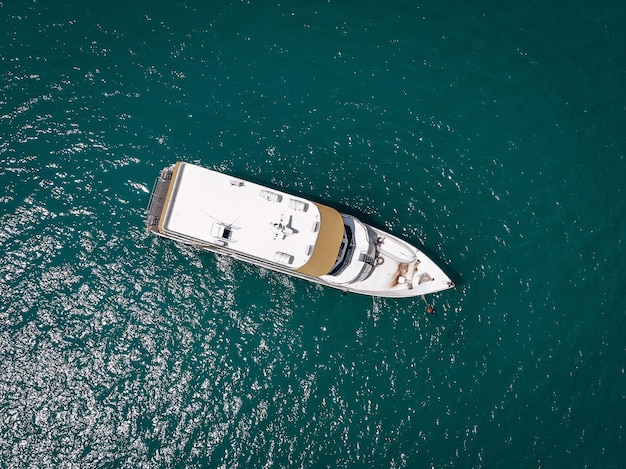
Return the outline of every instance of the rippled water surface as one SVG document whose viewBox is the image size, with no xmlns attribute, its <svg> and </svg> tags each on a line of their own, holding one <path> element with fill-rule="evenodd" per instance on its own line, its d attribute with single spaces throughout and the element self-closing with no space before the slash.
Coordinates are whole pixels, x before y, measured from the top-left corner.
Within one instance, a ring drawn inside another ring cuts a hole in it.
<svg viewBox="0 0 626 469">
<path fill-rule="evenodd" d="M 614 0 L 599 6 L 535 2 L 514 5 L 394 2 L 312 2 L 302 6 L 271 2 L 130 2 L 123 8 L 65 0 L 58 2 L 0 2 L 0 467 L 231 467 L 619 467 L 623 464 L 626 415 L 626 302 L 624 295 L 626 72 L 625 7 Z M 194 162 L 329 203 L 425 247 L 457 281 L 458 289 L 429 297 L 437 312 L 427 316 L 422 300 L 391 300 L 349 295 L 152 237 L 144 230 L 144 211 L 158 170 L 179 159 Z"/>
</svg>

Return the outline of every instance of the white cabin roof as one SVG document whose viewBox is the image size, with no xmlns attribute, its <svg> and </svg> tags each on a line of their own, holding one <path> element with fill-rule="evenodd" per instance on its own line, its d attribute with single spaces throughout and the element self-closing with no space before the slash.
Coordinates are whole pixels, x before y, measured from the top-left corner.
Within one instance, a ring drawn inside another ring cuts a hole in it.
<svg viewBox="0 0 626 469">
<path fill-rule="evenodd" d="M 344 229 L 341 215 L 333 209 L 311 201 L 192 164 L 180 162 L 176 164 L 158 230 L 164 233 L 176 234 L 202 242 L 224 246 L 239 252 L 312 275 L 322 275 L 328 272 L 336 260 Z"/>
</svg>

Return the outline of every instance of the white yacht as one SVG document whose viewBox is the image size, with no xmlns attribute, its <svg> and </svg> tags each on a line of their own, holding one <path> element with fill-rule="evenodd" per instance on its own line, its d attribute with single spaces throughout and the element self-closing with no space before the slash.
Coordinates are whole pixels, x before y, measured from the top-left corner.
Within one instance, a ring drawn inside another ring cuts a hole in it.
<svg viewBox="0 0 626 469">
<path fill-rule="evenodd" d="M 179 162 L 162 170 L 154 185 L 147 213 L 147 228 L 154 234 L 263 267 L 345 291 L 380 297 L 415 297 L 452 288 L 454 284 L 441 268 L 421 251 L 405 241 L 322 204 L 189 163 Z"/>
</svg>

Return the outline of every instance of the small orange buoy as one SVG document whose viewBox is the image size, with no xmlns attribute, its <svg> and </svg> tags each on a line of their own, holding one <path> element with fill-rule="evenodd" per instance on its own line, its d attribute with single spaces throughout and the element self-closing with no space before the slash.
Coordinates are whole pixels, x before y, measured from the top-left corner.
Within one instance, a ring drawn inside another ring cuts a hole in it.
<svg viewBox="0 0 626 469">
<path fill-rule="evenodd" d="M 430 314 L 434 314 L 434 309 L 432 307 L 428 306 L 426 310 L 427 313 Z"/>
</svg>

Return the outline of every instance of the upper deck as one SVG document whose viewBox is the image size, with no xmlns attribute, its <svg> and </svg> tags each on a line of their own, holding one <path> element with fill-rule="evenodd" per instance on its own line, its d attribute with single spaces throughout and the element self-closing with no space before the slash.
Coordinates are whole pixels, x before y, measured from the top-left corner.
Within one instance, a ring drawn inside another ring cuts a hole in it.
<svg viewBox="0 0 626 469">
<path fill-rule="evenodd" d="M 341 215 L 333 209 L 305 199 L 191 164 L 180 162 L 162 172 L 153 191 L 148 217 L 148 228 L 161 234 L 181 237 L 200 244 L 218 245 L 275 264 L 280 264 L 309 275 L 323 275 L 331 269 L 337 257 L 344 231 Z"/>
</svg>

